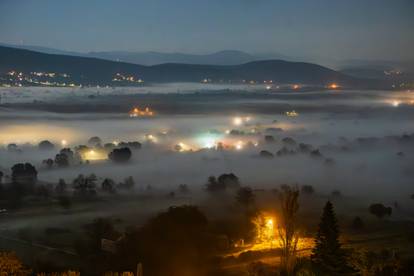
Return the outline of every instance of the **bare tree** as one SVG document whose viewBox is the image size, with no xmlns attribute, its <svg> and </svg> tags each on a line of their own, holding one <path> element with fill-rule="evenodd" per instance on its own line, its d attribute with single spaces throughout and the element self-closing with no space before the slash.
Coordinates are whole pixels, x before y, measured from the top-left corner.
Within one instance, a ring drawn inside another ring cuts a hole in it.
<svg viewBox="0 0 414 276">
<path fill-rule="evenodd" d="M 279 227 L 279 239 L 282 250 L 281 262 L 282 268 L 287 275 L 291 275 L 295 266 L 296 257 L 297 251 L 297 246 L 299 239 L 299 235 L 297 225 L 297 215 L 299 207 L 298 199 L 299 197 L 299 192 L 298 188 L 293 188 L 289 186 L 284 186 L 282 190 L 280 195 L 281 209 L 281 213 Z"/>
</svg>

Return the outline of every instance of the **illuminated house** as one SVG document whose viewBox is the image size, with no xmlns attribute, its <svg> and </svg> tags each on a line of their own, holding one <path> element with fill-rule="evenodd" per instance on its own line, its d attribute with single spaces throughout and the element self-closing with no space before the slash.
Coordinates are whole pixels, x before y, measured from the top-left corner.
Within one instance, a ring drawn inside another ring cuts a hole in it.
<svg viewBox="0 0 414 276">
<path fill-rule="evenodd" d="M 134 107 L 129 113 L 129 116 L 132 117 L 149 117 L 154 116 L 154 112 L 148 107 L 145 107 L 145 109 L 139 109 L 138 107 Z"/>
</svg>

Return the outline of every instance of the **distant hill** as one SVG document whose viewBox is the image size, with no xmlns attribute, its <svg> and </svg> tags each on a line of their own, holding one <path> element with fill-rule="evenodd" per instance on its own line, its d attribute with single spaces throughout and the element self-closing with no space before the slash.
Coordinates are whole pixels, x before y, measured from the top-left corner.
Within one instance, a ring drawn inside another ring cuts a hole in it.
<svg viewBox="0 0 414 276">
<path fill-rule="evenodd" d="M 370 79 L 385 79 L 386 75 L 385 77 L 384 71 L 386 70 L 376 69 L 378 68 L 364 67 L 352 67 L 348 68 L 345 68 L 338 71 L 345 74 L 351 76 Z M 386 69 L 389 70 L 391 69 Z"/>
<path fill-rule="evenodd" d="M 87 56 L 87 54 L 78 52 L 62 50 L 58 49 L 40 46 L 24 45 L 19 45 L 3 43 L 0 43 L 0 46 L 14 48 L 28 50 L 33 51 L 50 54 L 66 55 L 81 56 Z"/>
<path fill-rule="evenodd" d="M 210 65 L 236 65 L 258 60 L 269 59 L 291 59 L 285 56 L 277 54 L 255 55 L 240 51 L 234 50 L 226 50 L 217 52 L 210 54 L 197 54 L 175 53 L 167 53 L 150 51 L 146 52 L 128 51 L 106 51 L 90 52 L 86 53 L 62 50 L 47 47 L 26 45 L 16 45 L 0 43 L 0 46 L 29 50 L 44 53 L 51 54 L 70 55 L 74 56 L 91 57 L 137 64 L 144 65 L 155 65 L 167 63 L 203 64 Z"/>
<path fill-rule="evenodd" d="M 167 63 L 203 64 L 212 65 L 236 65 L 262 59 L 264 59 L 264 57 L 252 55 L 241 51 L 233 50 L 227 50 L 209 54 L 196 54 L 174 53 L 166 53 L 150 51 L 148 52 L 120 51 L 107 51 L 91 52 L 85 53 L 61 50 L 47 47 L 26 45 L 15 45 L 0 43 L 0 46 L 29 50 L 44 53 L 51 54 L 70 55 L 74 56 L 91 57 L 115 61 L 119 61 L 143 65 L 155 65 Z"/>
<path fill-rule="evenodd" d="M 347 61 L 344 61 L 340 68 L 342 68 L 338 71 L 351 76 L 357 76 L 361 78 L 380 79 L 391 79 L 398 80 L 402 82 L 407 81 L 414 82 L 414 60 L 395 61 L 377 60 L 351 60 Z M 398 75 L 394 74 L 399 71 Z"/>
<path fill-rule="evenodd" d="M 13 70 L 28 72 L 37 71 L 63 73 L 69 74 L 74 82 L 85 84 L 105 84 L 112 85 L 112 79 L 116 73 L 120 73 L 140 78 L 147 82 L 199 82 L 204 79 L 210 79 L 214 81 L 231 81 L 238 82 L 244 80 L 254 80 L 258 81 L 271 80 L 281 83 L 297 83 L 323 86 L 329 83 L 336 82 L 347 87 L 371 87 L 379 84 L 368 80 L 360 80 L 321 66 L 309 63 L 291 62 L 280 60 L 269 60 L 249 62 L 241 65 L 199 65 L 172 63 L 150 66 L 139 65 L 122 62 L 117 62 L 94 58 L 47 54 L 26 50 L 0 46 L 0 74 Z"/>
<path fill-rule="evenodd" d="M 166 63 L 204 64 L 205 65 L 236 65 L 253 61 L 260 59 L 260 58 L 241 51 L 229 50 L 225 51 L 222 51 L 211 54 L 200 55 L 194 54 L 172 53 L 148 52 L 127 52 L 123 51 L 103 52 L 91 52 L 87 54 L 88 56 L 116 61 L 121 61 L 138 64 L 147 65 L 154 65 Z"/>
</svg>

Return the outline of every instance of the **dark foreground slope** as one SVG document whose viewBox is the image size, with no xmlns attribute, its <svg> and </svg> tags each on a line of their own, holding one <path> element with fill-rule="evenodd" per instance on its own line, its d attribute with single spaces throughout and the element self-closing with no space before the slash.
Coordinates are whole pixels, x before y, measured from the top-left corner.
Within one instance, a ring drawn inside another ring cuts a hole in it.
<svg viewBox="0 0 414 276">
<path fill-rule="evenodd" d="M 47 54 L 26 50 L 0 46 L 0 73 L 4 74 L 9 71 L 14 70 L 27 73 L 32 72 L 46 72 L 65 73 L 70 75 L 72 80 L 80 84 L 91 85 L 99 84 L 104 85 L 113 85 L 112 80 L 117 73 L 134 76 L 136 78 L 140 78 L 147 82 L 199 82 L 204 79 L 210 79 L 214 82 L 221 81 L 239 82 L 243 80 L 253 80 L 257 81 L 272 80 L 279 83 L 295 83 L 324 86 L 335 81 L 343 86 L 358 88 L 379 87 L 385 84 L 369 80 L 358 79 L 315 64 L 274 60 L 257 61 L 243 64 L 230 66 L 214 65 L 174 64 L 173 63 L 150 66 L 146 66 L 105 60 L 93 58 Z"/>
</svg>

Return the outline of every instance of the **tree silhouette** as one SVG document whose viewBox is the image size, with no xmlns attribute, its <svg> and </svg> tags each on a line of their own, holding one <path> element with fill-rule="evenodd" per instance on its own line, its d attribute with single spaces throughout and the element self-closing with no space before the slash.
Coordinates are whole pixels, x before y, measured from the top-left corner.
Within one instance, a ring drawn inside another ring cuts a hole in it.
<svg viewBox="0 0 414 276">
<path fill-rule="evenodd" d="M 104 191 L 112 194 L 116 192 L 115 186 L 116 186 L 115 182 L 113 180 L 109 178 L 105 178 L 101 185 L 102 190 Z"/>
<path fill-rule="evenodd" d="M 65 194 L 67 189 L 67 185 L 64 179 L 60 178 L 58 183 L 55 188 L 55 192 L 59 195 Z"/>
<path fill-rule="evenodd" d="M 311 259 L 314 265 L 323 272 L 327 273 L 329 275 L 335 275 L 352 271 L 346 261 L 345 253 L 344 252 L 339 241 L 339 232 L 337 222 L 332 203 L 329 200 L 325 205 L 315 240 L 315 246 L 312 251 Z"/>
<path fill-rule="evenodd" d="M 218 182 L 223 184 L 226 188 L 238 188 L 240 187 L 240 183 L 239 179 L 235 174 L 231 173 L 227 174 L 223 174 L 218 177 Z"/>
<path fill-rule="evenodd" d="M 102 144 L 102 141 L 100 137 L 94 136 L 95 137 L 91 137 L 88 141 L 88 144 L 92 146 L 98 146 Z"/>
<path fill-rule="evenodd" d="M 250 209 L 249 208 L 254 202 L 254 195 L 253 190 L 249 187 L 240 187 L 236 195 L 236 201 L 245 208 L 246 211 Z"/>
<path fill-rule="evenodd" d="M 42 140 L 44 141 L 41 141 L 38 145 L 39 150 L 53 150 L 55 146 L 54 144 L 47 140 Z"/>
<path fill-rule="evenodd" d="M 60 154 L 56 154 L 55 159 L 55 161 L 54 161 L 57 165 L 57 166 L 61 167 L 65 167 L 69 166 L 69 160 L 67 155 L 63 153 L 58 153 Z"/>
<path fill-rule="evenodd" d="M 260 154 L 259 152 L 260 157 L 265 158 L 273 158 L 274 156 L 272 153 L 266 150 L 262 150 L 261 152 L 260 150 Z"/>
<path fill-rule="evenodd" d="M 369 209 L 370 213 L 376 216 L 380 219 L 384 218 L 386 216 L 391 216 L 392 212 L 392 208 L 390 207 L 386 207 L 382 204 L 378 203 L 379 204 L 374 204 L 370 205 Z"/>
<path fill-rule="evenodd" d="M 18 258 L 15 253 L 11 252 L 0 252 L 0 275 L 20 275 L 18 276 L 32 275 L 31 270 L 25 268 L 23 264 Z"/>
<path fill-rule="evenodd" d="M 281 208 L 281 213 L 279 229 L 280 242 L 282 249 L 282 253 L 281 260 L 282 268 L 289 276 L 293 271 L 296 260 L 297 248 L 297 244 L 299 240 L 297 225 L 297 215 L 299 207 L 298 199 L 299 197 L 299 190 L 296 188 L 292 188 L 289 186 L 283 186 L 280 196 Z"/>
<path fill-rule="evenodd" d="M 208 180 L 206 186 L 206 190 L 211 193 L 220 192 L 225 191 L 225 187 L 223 184 L 218 182 L 215 176 L 211 176 L 207 178 L 209 179 Z"/>
<path fill-rule="evenodd" d="M 115 149 L 108 155 L 109 159 L 113 160 L 112 161 L 121 163 L 122 162 L 127 162 L 131 158 L 132 154 L 131 150 L 129 148 L 125 147 L 126 148 Z"/>
<path fill-rule="evenodd" d="M 18 163 L 20 164 L 16 164 L 11 168 L 12 172 L 12 179 L 13 183 L 27 185 L 29 186 L 33 186 L 37 180 L 37 171 L 35 167 L 29 163 Z"/>
<path fill-rule="evenodd" d="M 51 169 L 54 163 L 53 159 L 49 158 L 44 160 L 43 159 L 42 164 L 43 164 L 48 168 L 50 169 L 50 167 Z"/>
<path fill-rule="evenodd" d="M 72 184 L 74 190 L 74 194 L 80 196 L 91 196 L 96 195 L 96 182 L 97 178 L 93 173 L 89 176 L 85 177 L 85 176 L 81 174 L 76 178 L 74 179 Z"/>
</svg>

